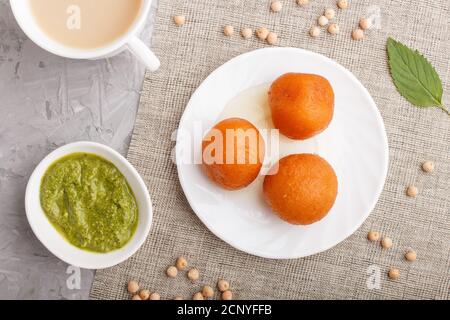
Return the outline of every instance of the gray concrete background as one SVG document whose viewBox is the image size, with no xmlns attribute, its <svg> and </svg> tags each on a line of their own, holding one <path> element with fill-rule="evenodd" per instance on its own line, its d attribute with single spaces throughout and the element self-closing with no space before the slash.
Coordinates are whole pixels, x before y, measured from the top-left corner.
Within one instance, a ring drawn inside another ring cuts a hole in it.
<svg viewBox="0 0 450 320">
<path fill-rule="evenodd" d="M 60 58 L 44 51 L 27 38 L 18 26 L 10 10 L 9 0 L 0 0 L 0 299 L 87 299 L 94 274 L 93 270 L 81 270 L 81 289 L 69 289 L 66 282 L 70 274 L 66 274 L 68 266 L 48 252 L 33 234 L 26 219 L 24 207 L 24 193 L 28 178 L 34 168 L 43 157 L 57 147 L 73 141 L 86 140 L 107 144 L 123 154 L 126 153 L 134 123 L 144 72 L 143 67 L 128 51 L 107 60 L 89 61 L 77 61 Z M 153 13 L 140 37 L 149 43 Z M 153 10 L 157 7 L 154 1 Z"/>
</svg>

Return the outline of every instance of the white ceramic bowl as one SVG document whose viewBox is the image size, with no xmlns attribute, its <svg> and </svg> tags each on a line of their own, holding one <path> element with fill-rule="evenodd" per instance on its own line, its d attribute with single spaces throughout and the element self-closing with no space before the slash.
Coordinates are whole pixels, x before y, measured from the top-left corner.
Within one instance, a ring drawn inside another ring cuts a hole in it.
<svg viewBox="0 0 450 320">
<path fill-rule="evenodd" d="M 26 191 L 25 200 L 25 207 L 28 221 L 34 233 L 44 246 L 57 257 L 69 264 L 83 268 L 90 269 L 98 269 L 110 267 L 126 260 L 138 250 L 145 240 L 150 230 L 152 222 L 152 207 L 151 200 L 146 185 L 134 167 L 121 155 L 111 148 L 101 144 L 90 142 L 75 142 L 61 147 L 52 152 L 41 161 L 32 174 L 29 180 Z M 86 251 L 78 248 L 69 243 L 53 226 L 49 221 L 42 209 L 40 202 L 40 190 L 41 180 L 46 171 L 51 164 L 62 157 L 70 154 L 79 152 L 95 154 L 113 163 L 121 172 L 127 180 L 135 195 L 139 211 L 139 219 L 137 228 L 132 238 L 123 248 L 107 253 L 95 253 Z"/>
<path fill-rule="evenodd" d="M 143 0 L 140 12 L 136 20 L 127 32 L 110 44 L 99 48 L 84 49 L 69 47 L 59 43 L 46 35 L 44 31 L 38 26 L 30 8 L 29 0 L 10 0 L 11 9 L 20 27 L 33 42 L 42 48 L 52 53 L 63 57 L 75 59 L 97 59 L 110 57 L 122 51 L 127 48 L 140 60 L 145 64 L 150 71 L 155 71 L 160 67 L 160 62 L 154 54 L 137 36 L 140 29 L 144 26 L 151 8 L 152 0 Z"/>
</svg>

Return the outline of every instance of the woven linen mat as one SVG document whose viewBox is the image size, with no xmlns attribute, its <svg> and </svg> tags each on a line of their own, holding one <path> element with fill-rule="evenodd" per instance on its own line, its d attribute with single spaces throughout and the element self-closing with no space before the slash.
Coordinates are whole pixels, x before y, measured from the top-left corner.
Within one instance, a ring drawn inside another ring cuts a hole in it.
<svg viewBox="0 0 450 320">
<path fill-rule="evenodd" d="M 235 299 L 449 299 L 450 274 L 450 118 L 438 109 L 420 109 L 412 106 L 398 94 L 389 76 L 385 46 L 387 37 L 391 36 L 422 52 L 434 64 L 444 83 L 444 102 L 450 106 L 450 59 L 450 4 L 448 0 L 352 0 L 348 9 L 338 10 L 334 0 L 311 0 L 307 7 L 299 7 L 294 0 L 282 0 L 283 8 L 278 14 L 269 11 L 270 0 L 233 0 L 221 1 L 199 0 L 160 0 L 156 18 L 153 48 L 163 64 L 157 73 L 146 73 L 137 119 L 128 157 L 146 181 L 154 204 L 154 222 L 151 233 L 142 248 L 129 260 L 113 268 L 98 271 L 91 292 L 92 299 L 129 299 L 125 284 L 131 279 L 136 279 L 146 288 L 160 293 L 163 299 L 170 299 L 177 295 L 189 298 L 205 284 L 215 285 L 218 278 L 230 280 Z M 179 184 L 176 167 L 170 159 L 175 144 L 171 137 L 193 92 L 214 69 L 235 56 L 267 45 L 255 37 L 245 41 L 238 33 L 244 27 L 255 28 L 265 26 L 279 35 L 279 46 L 303 48 L 326 55 L 351 70 L 369 90 L 376 102 L 385 122 L 390 148 L 390 158 L 388 178 L 382 195 L 374 211 L 358 231 L 340 244 L 325 252 L 305 258 L 292 260 L 274 260 L 259 258 L 236 250 L 213 235 L 200 221 L 190 207 Z M 332 36 L 324 30 L 318 39 L 309 38 L 308 31 L 326 7 L 335 8 L 340 34 Z M 165 277 L 165 270 L 180 255 L 186 256 L 190 264 L 199 268 L 201 277 L 196 284 L 189 283 L 183 271 L 176 280 Z M 370 14 L 380 15 L 379 26 L 367 32 L 364 41 L 351 40 L 351 30 L 357 26 L 359 18 Z M 370 243 L 366 238 L 368 230 L 377 230 L 393 239 L 392 249 L 382 249 L 379 243 Z M 436 163 L 436 170 L 431 174 L 422 173 L 420 163 L 428 158 Z M 405 187 L 414 183 L 420 191 L 417 198 L 405 197 Z M 418 253 L 417 262 L 406 262 L 403 256 L 409 246 Z M 184 14 L 188 20 L 184 26 L 178 28 L 172 21 L 172 15 Z M 387 272 L 392 265 L 400 269 L 399 280 L 388 280 Z M 376 271 L 380 271 L 380 287 L 371 289 L 368 284 Z M 225 24 L 234 26 L 235 34 L 228 38 L 221 33 Z"/>
</svg>

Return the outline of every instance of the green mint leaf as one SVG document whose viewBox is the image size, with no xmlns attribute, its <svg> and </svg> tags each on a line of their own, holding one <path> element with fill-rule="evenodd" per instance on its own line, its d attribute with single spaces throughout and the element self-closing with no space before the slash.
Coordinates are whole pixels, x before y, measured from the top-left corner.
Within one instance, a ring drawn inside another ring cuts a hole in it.
<svg viewBox="0 0 450 320">
<path fill-rule="evenodd" d="M 418 107 L 439 107 L 450 115 L 449 111 L 446 110 L 442 104 L 442 96 L 443 92 L 442 83 L 435 69 L 426 58 L 417 51 L 409 48 L 405 45 L 389 37 L 387 44 L 387 49 L 391 74 L 394 84 L 401 95 L 406 98 L 409 102 Z"/>
</svg>

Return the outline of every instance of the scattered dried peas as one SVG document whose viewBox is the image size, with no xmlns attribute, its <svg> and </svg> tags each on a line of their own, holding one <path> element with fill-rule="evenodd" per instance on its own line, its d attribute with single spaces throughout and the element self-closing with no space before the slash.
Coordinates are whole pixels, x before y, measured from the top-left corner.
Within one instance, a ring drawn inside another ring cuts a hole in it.
<svg viewBox="0 0 450 320">
<path fill-rule="evenodd" d="M 364 38 L 364 32 L 363 30 L 358 28 L 358 29 L 353 30 L 352 34 L 352 38 L 355 40 L 360 40 Z"/>
<path fill-rule="evenodd" d="M 230 285 L 228 281 L 221 279 L 220 279 L 217 284 L 217 286 L 220 292 L 222 292 L 227 291 L 230 287 Z"/>
<path fill-rule="evenodd" d="M 256 33 L 257 37 L 261 40 L 266 40 L 268 36 L 269 32 L 269 30 L 267 28 L 263 27 L 256 29 Z"/>
<path fill-rule="evenodd" d="M 140 298 L 143 300 L 148 300 L 150 296 L 150 291 L 146 289 L 144 289 L 140 291 L 139 294 Z"/>
<path fill-rule="evenodd" d="M 266 40 L 269 45 L 273 45 L 277 43 L 278 42 L 278 38 L 277 34 L 273 32 L 269 32 L 269 33 Z"/>
<path fill-rule="evenodd" d="M 160 294 L 156 293 L 152 293 L 149 298 L 149 300 L 161 300 Z"/>
<path fill-rule="evenodd" d="M 384 237 L 381 242 L 381 246 L 386 249 L 387 249 L 391 248 L 393 244 L 392 239 L 388 237 Z"/>
<path fill-rule="evenodd" d="M 271 10 L 274 12 L 278 12 L 282 10 L 282 3 L 279 1 L 273 1 L 271 4 Z"/>
<path fill-rule="evenodd" d="M 400 270 L 398 268 L 392 267 L 391 267 L 388 273 L 389 278 L 393 280 L 395 280 L 399 278 L 400 274 Z"/>
<path fill-rule="evenodd" d="M 333 24 L 330 24 L 328 28 L 328 32 L 333 35 L 338 34 L 339 32 L 339 26 L 335 23 L 331 23 Z"/>
<path fill-rule="evenodd" d="M 314 38 L 318 37 L 319 36 L 321 32 L 320 28 L 316 26 L 312 26 L 309 32 L 310 36 Z"/>
<path fill-rule="evenodd" d="M 176 15 L 178 16 L 174 16 L 173 19 L 174 23 L 178 26 L 180 26 L 184 25 L 186 20 L 185 16 L 181 15 Z"/>
<path fill-rule="evenodd" d="M 232 298 L 233 296 L 231 291 L 229 290 L 225 291 L 221 294 L 222 301 L 223 300 L 232 300 Z"/>
<path fill-rule="evenodd" d="M 251 37 L 253 33 L 252 29 L 248 28 L 243 28 L 241 31 L 241 35 L 244 39 L 248 39 L 251 38 Z"/>
<path fill-rule="evenodd" d="M 129 293 L 134 294 L 138 292 L 139 290 L 139 285 L 137 281 L 134 280 L 130 280 L 128 284 L 127 289 Z"/>
<path fill-rule="evenodd" d="M 416 197 L 418 194 L 418 188 L 416 186 L 412 185 L 410 187 L 409 185 L 406 191 L 407 196 L 412 197 Z"/>
<path fill-rule="evenodd" d="M 198 292 L 194 294 L 192 299 L 195 300 L 204 300 L 204 297 L 202 293 L 200 292 Z"/>
<path fill-rule="evenodd" d="M 327 17 L 323 15 L 319 17 L 318 20 L 318 25 L 324 27 L 322 26 L 326 26 L 327 25 L 329 21 Z"/>
<path fill-rule="evenodd" d="M 214 296 L 214 291 L 212 287 L 208 285 L 205 285 L 202 289 L 202 293 L 205 298 L 210 298 Z"/>
<path fill-rule="evenodd" d="M 176 266 L 178 270 L 182 270 L 186 268 L 188 264 L 186 259 L 182 256 L 181 256 L 177 258 L 176 262 Z"/>
<path fill-rule="evenodd" d="M 178 273 L 178 269 L 174 266 L 169 266 L 166 271 L 166 275 L 171 278 L 175 278 L 176 277 Z"/>
<path fill-rule="evenodd" d="M 430 173 L 434 171 L 435 166 L 433 162 L 431 161 L 427 161 L 423 162 L 422 166 L 422 170 L 427 173 Z"/>
<path fill-rule="evenodd" d="M 408 250 L 405 255 L 405 258 L 406 260 L 411 262 L 416 260 L 417 258 L 417 253 L 413 250 Z"/>
<path fill-rule="evenodd" d="M 234 30 L 233 26 L 225 26 L 223 31 L 226 36 L 230 36 L 233 35 L 234 31 Z"/>
<path fill-rule="evenodd" d="M 367 30 L 371 28 L 372 24 L 371 20 L 370 20 L 366 18 L 361 18 L 359 22 L 359 25 L 362 30 Z"/>
<path fill-rule="evenodd" d="M 376 231 L 370 231 L 367 236 L 368 240 L 373 241 L 378 241 L 380 238 L 380 233 Z"/>
<path fill-rule="evenodd" d="M 345 9 L 348 8 L 349 5 L 348 0 L 338 0 L 337 2 L 337 6 L 341 9 Z"/>
<path fill-rule="evenodd" d="M 194 268 L 193 268 L 189 270 L 187 274 L 188 279 L 192 281 L 195 281 L 199 279 L 199 273 L 198 269 Z"/>
<path fill-rule="evenodd" d="M 335 10 L 331 8 L 326 8 L 324 12 L 324 16 L 329 20 L 333 19 L 335 16 Z"/>
</svg>

